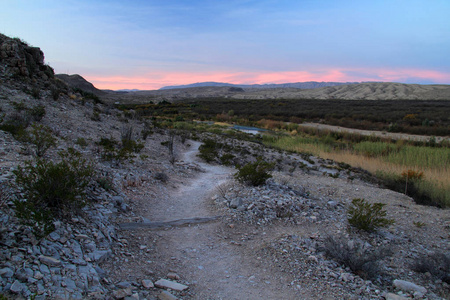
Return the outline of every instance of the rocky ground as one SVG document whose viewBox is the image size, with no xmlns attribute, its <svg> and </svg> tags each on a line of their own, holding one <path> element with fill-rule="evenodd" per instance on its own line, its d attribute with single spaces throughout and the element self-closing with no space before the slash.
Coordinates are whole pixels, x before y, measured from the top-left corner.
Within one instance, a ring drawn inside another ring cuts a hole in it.
<svg viewBox="0 0 450 300">
<path fill-rule="evenodd" d="M 109 106 L 71 91 L 56 81 L 50 81 L 45 73 L 14 75 L 0 72 L 0 100 L 2 121 L 21 120 L 36 107 L 44 107 L 45 113 L 37 123 L 49 127 L 57 143 L 43 155 L 47 161 L 58 161 L 58 151 L 73 147 L 95 166 L 95 173 L 86 195 L 90 205 L 55 223 L 55 230 L 44 238 L 39 238 L 15 216 L 15 201 L 24 198 L 15 182 L 14 170 L 26 161 L 35 159 L 37 149 L 31 143 L 17 140 L 8 132 L 0 130 L 0 295 L 13 299 L 345 299 L 449 299 L 450 291 L 447 279 L 436 272 L 448 260 L 436 254 L 449 254 L 450 218 L 447 210 L 416 205 L 409 197 L 380 187 L 365 173 L 347 166 L 309 156 L 282 152 L 265 148 L 259 144 L 211 135 L 202 137 L 214 138 L 230 147 L 224 147 L 241 163 L 255 160 L 258 156 L 275 164 L 272 178 L 264 186 L 252 187 L 236 182 L 233 176 L 235 169 L 214 163 L 208 164 L 197 157 L 200 141 L 186 140 L 184 135 L 175 135 L 173 156 L 167 146 L 171 139 L 167 131 L 152 127 L 150 121 L 141 120 L 131 113 L 125 114 Z M 370 202 L 386 203 L 387 217 L 395 220 L 394 224 L 375 233 L 364 233 L 349 227 L 346 215 L 349 204 L 353 198 L 364 198 Z M 131 130 L 133 139 L 145 145 L 133 158 L 121 160 L 105 160 L 104 151 L 97 143 L 103 138 L 121 139 L 124 133 Z M 426 272 L 416 272 L 416 262 L 427 262 L 431 268 Z M 15 46 L 11 41 L 1 54 L 6 58 Z M 362 260 L 364 266 L 350 270 L 351 266 Z M 58 85 L 61 93 L 55 97 L 54 89 Z M 345 257 L 350 264 L 341 263 Z M 437 261 L 425 260 L 434 256 Z"/>
</svg>

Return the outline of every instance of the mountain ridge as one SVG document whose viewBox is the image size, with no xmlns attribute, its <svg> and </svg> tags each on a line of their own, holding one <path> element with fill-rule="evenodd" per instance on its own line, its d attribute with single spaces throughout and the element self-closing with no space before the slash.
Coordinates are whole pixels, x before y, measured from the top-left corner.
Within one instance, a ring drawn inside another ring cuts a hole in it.
<svg viewBox="0 0 450 300">
<path fill-rule="evenodd" d="M 361 82 L 320 82 L 316 81 L 298 82 L 292 83 L 270 84 L 235 84 L 219 82 L 201 82 L 183 85 L 178 85 L 166 86 L 159 89 L 159 90 L 176 89 L 188 88 L 197 87 L 233 87 L 251 89 L 257 89 L 280 88 L 291 88 L 308 89 L 312 89 L 321 87 L 336 86 L 354 84 L 358 84 Z"/>
</svg>

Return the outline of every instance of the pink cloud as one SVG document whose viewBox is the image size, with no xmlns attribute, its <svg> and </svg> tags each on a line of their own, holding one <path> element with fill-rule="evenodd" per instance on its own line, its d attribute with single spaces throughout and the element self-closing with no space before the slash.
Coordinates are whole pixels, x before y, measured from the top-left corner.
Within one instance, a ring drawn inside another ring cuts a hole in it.
<svg viewBox="0 0 450 300">
<path fill-rule="evenodd" d="M 256 84 L 314 81 L 335 82 L 374 81 L 412 82 L 411 80 L 426 82 L 432 82 L 444 84 L 450 83 L 450 73 L 431 70 L 411 69 L 387 69 L 382 68 L 376 69 L 348 68 L 336 69 L 338 68 L 313 71 L 266 72 L 204 72 L 200 73 L 186 72 L 153 72 L 136 76 L 127 77 L 123 76 L 107 76 L 85 75 L 86 79 L 94 84 L 97 88 L 104 89 L 139 89 L 146 90 L 157 89 L 169 85 L 177 85 L 209 81 L 224 82 L 238 84 Z"/>
</svg>

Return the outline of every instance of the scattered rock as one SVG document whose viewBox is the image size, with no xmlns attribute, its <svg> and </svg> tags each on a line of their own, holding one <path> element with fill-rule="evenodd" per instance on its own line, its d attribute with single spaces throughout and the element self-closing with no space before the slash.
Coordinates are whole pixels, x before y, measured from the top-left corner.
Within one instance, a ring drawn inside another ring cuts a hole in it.
<svg viewBox="0 0 450 300">
<path fill-rule="evenodd" d="M 414 283 L 403 280 L 394 280 L 393 283 L 394 286 L 399 289 L 403 291 L 415 293 L 418 297 L 421 297 L 426 294 L 427 290 L 427 289 L 421 286 L 414 284 Z"/>
<path fill-rule="evenodd" d="M 188 286 L 175 282 L 164 279 L 161 279 L 154 283 L 155 286 L 159 288 L 170 289 L 177 291 L 182 291 L 188 288 Z"/>
<path fill-rule="evenodd" d="M 174 295 L 167 291 L 162 291 L 158 296 L 159 299 L 164 300 L 177 300 L 178 298 L 174 296 Z"/>
<path fill-rule="evenodd" d="M 61 265 L 61 261 L 55 258 L 42 255 L 39 257 L 40 262 L 50 267 L 59 266 Z"/>
<path fill-rule="evenodd" d="M 171 272 L 167 274 L 167 276 L 169 279 L 176 280 L 180 280 L 180 276 L 178 274 Z"/>
<path fill-rule="evenodd" d="M 121 289 L 117 290 L 113 292 L 113 297 L 116 299 L 122 299 L 128 296 L 130 296 L 132 295 L 132 291 L 131 287 L 127 287 L 129 288 Z"/>
<path fill-rule="evenodd" d="M 387 300 L 405 300 L 410 299 L 393 293 L 386 293 L 382 296 Z"/>
<path fill-rule="evenodd" d="M 154 285 L 152 281 L 150 280 L 144 280 L 146 279 L 142 280 L 142 286 L 147 289 L 150 289 L 154 287 Z"/>
<path fill-rule="evenodd" d="M 26 286 L 22 283 L 17 280 L 16 279 L 12 285 L 11 284 L 10 290 L 11 292 L 16 294 L 21 293 L 25 288 L 26 290 Z"/>
</svg>

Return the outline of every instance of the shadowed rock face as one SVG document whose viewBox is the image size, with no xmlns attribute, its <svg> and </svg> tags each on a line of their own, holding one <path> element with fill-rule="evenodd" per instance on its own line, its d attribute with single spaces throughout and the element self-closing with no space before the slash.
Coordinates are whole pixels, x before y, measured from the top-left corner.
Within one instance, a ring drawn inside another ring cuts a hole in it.
<svg viewBox="0 0 450 300">
<path fill-rule="evenodd" d="M 18 76 L 46 80 L 54 77 L 54 70 L 49 66 L 44 64 L 44 53 L 37 47 L 32 47 L 17 38 L 11 38 L 4 35 L 0 34 L 0 77 L 8 78 Z"/>
</svg>

